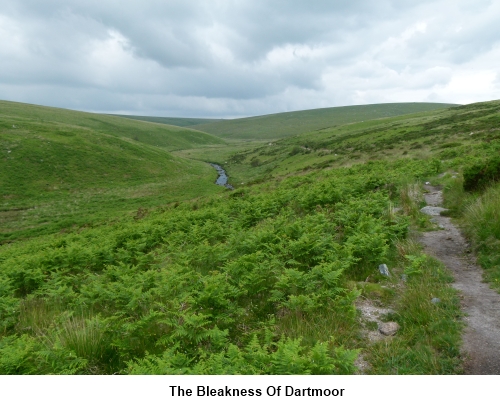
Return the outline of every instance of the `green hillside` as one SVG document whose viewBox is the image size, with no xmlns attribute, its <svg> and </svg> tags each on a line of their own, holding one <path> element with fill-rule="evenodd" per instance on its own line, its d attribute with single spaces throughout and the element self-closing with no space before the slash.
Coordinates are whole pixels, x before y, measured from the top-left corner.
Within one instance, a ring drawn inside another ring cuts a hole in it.
<svg viewBox="0 0 500 405">
<path fill-rule="evenodd" d="M 182 127 L 186 127 L 209 123 L 217 122 L 222 120 L 214 119 L 188 118 L 164 117 L 143 116 L 127 115 L 123 115 L 113 114 L 115 116 L 137 120 L 164 124 Z"/>
<path fill-rule="evenodd" d="M 424 181 L 443 188 L 448 214 L 464 225 L 486 271 L 486 280 L 500 290 L 500 209 L 499 205 L 500 157 L 500 100 L 440 110 L 325 127 L 275 141 L 264 140 L 270 130 L 260 127 L 261 141 L 205 145 L 171 152 L 125 137 L 65 123 L 23 117 L 1 117 L 2 169 L 10 174 L 2 177 L 2 224 L 10 226 L 10 243 L 0 245 L 0 374 L 356 374 L 461 374 L 465 365 L 461 347 L 464 315 L 458 291 L 453 288 L 453 277 L 440 261 L 424 253 L 416 235 L 424 231 L 438 231 L 438 226 L 422 212 Z M 222 163 L 237 189 L 231 191 L 213 185 L 214 170 L 203 161 Z M 381 336 L 379 324 L 398 323 L 394 336 Z M 364 316 L 363 305 L 378 316 L 378 322 Z M 381 274 L 381 264 L 386 264 L 389 274 Z"/>
<path fill-rule="evenodd" d="M 266 140 L 273 140 L 312 131 L 344 124 L 382 118 L 447 108 L 454 104 L 430 103 L 389 103 L 387 104 L 380 104 L 338 107 L 290 112 L 230 120 L 224 120 L 216 122 L 196 125 L 190 127 L 195 129 L 230 139 L 253 140 L 259 139 Z"/>
<path fill-rule="evenodd" d="M 481 156 L 490 144 L 490 138 L 495 140 L 496 122 L 500 122 L 499 105 L 497 101 L 480 103 L 440 110 L 342 125 L 309 132 L 272 142 L 265 142 L 244 147 L 229 145 L 211 149 L 214 156 L 212 160 L 222 163 L 236 184 L 252 181 L 262 181 L 273 177 L 288 176 L 298 173 L 373 161 L 412 158 L 426 159 L 431 158 L 447 159 L 475 155 Z M 179 155 L 199 159 L 207 153 L 201 148 L 180 152 Z"/>
<path fill-rule="evenodd" d="M 0 114 L 6 121 L 4 125 L 8 125 L 7 121 L 15 126 L 18 119 L 20 125 L 24 119 L 32 123 L 49 125 L 53 123 L 59 125 L 69 125 L 65 129 L 67 133 L 73 128 L 92 130 L 101 133 L 118 137 L 129 138 L 142 143 L 171 150 L 188 148 L 196 146 L 221 144 L 225 142 L 214 136 L 196 130 L 126 119 L 114 116 L 82 112 L 56 108 L 4 101 L 0 101 Z"/>
<path fill-rule="evenodd" d="M 212 168 L 206 164 L 172 156 L 167 150 L 222 142 L 213 136 L 196 131 L 157 124 L 146 123 L 120 118 L 10 102 L 0 102 L 0 199 L 0 240 L 84 224 L 96 218 L 104 218 L 131 210 L 199 196 L 205 192 L 217 192 L 217 188 L 211 184 L 215 176 Z"/>
</svg>

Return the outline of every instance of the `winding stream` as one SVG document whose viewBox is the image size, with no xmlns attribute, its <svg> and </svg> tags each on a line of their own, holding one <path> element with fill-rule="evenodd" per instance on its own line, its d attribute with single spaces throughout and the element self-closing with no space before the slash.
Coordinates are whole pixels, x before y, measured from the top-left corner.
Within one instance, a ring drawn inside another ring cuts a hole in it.
<svg viewBox="0 0 500 405">
<path fill-rule="evenodd" d="M 233 189 L 235 188 L 226 181 L 228 181 L 228 177 L 225 171 L 222 167 L 218 165 L 213 163 L 209 163 L 211 166 L 215 168 L 219 176 L 216 181 L 215 183 L 218 185 L 223 186 L 229 189 Z"/>
</svg>

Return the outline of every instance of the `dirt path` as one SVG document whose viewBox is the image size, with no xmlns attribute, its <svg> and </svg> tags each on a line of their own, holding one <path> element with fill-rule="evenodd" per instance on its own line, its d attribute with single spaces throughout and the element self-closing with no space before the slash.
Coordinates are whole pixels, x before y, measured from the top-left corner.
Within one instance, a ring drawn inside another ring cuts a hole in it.
<svg viewBox="0 0 500 405">
<path fill-rule="evenodd" d="M 474 263 L 473 257 L 467 254 L 468 246 L 458 229 L 452 224 L 449 218 L 437 215 L 433 216 L 441 230 L 424 233 L 421 239 L 427 253 L 432 255 L 441 261 L 453 272 L 455 279 L 454 287 L 462 292 L 462 301 L 463 309 L 466 314 L 466 327 L 463 337 L 463 351 L 466 356 L 465 373 L 475 375 L 482 374 L 500 374 L 500 295 L 488 287 L 488 285 L 482 282 L 482 269 Z M 437 207 L 442 204 L 442 193 L 438 188 L 431 186 L 424 186 L 430 192 L 425 195 L 426 205 Z"/>
</svg>

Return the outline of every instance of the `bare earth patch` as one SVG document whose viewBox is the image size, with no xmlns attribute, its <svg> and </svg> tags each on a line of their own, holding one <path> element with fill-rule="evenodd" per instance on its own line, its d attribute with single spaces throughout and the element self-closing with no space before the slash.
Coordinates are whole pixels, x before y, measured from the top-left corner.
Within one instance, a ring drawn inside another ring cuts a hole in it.
<svg viewBox="0 0 500 405">
<path fill-rule="evenodd" d="M 380 319 L 392 311 L 392 309 L 379 307 L 373 302 L 367 299 L 359 299 L 356 303 L 356 307 L 361 313 L 361 317 L 364 323 L 368 323 L 377 324 L 377 329 L 363 328 L 363 332 L 370 345 L 381 340 L 389 338 L 392 334 L 396 333 L 397 329 L 395 322 L 384 322 Z M 364 358 L 363 353 L 360 354 L 354 363 L 357 369 L 357 374 L 365 374 L 371 366 Z M 386 335 L 384 331 L 391 331 L 391 335 Z"/>
<path fill-rule="evenodd" d="M 465 367 L 466 374 L 479 375 L 500 375 L 500 296 L 482 281 L 482 270 L 475 262 L 473 256 L 469 254 L 468 244 L 458 230 L 447 217 L 436 215 L 432 217 L 442 230 L 426 232 L 422 235 L 421 240 L 426 252 L 444 263 L 452 272 L 455 278 L 454 287 L 462 292 L 462 303 L 463 309 L 466 314 L 466 327 L 463 337 L 463 351 L 466 358 Z M 442 194 L 439 188 L 428 185 L 424 187 L 430 192 L 424 196 L 428 206 L 437 207 L 442 204 Z"/>
</svg>

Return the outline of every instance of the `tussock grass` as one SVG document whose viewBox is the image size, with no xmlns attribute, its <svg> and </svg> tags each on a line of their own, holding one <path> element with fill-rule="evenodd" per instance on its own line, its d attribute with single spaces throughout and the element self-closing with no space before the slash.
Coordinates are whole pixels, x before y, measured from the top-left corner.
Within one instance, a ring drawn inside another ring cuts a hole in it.
<svg viewBox="0 0 500 405">
<path fill-rule="evenodd" d="M 463 218 L 464 230 L 472 242 L 475 250 L 479 255 L 479 262 L 485 270 L 485 279 L 492 284 L 492 286 L 500 292 L 500 184 L 491 187 L 481 196 L 474 202 L 470 204 L 465 208 Z"/>
<path fill-rule="evenodd" d="M 400 189 L 400 194 L 399 192 L 401 206 L 405 214 L 416 220 L 420 213 L 419 211 L 424 201 L 422 195 L 422 189 L 421 184 L 417 183 L 412 183 L 408 184 L 403 184 Z"/>
<path fill-rule="evenodd" d="M 460 303 L 457 291 L 450 286 L 452 278 L 439 261 L 420 253 L 416 256 L 419 249 L 414 242 L 398 243 L 398 251 L 405 255 L 404 264 L 404 271 L 407 275 L 407 281 L 394 302 L 395 312 L 388 315 L 386 321 L 397 321 L 401 328 L 396 336 L 377 343 L 369 348 L 367 358 L 372 367 L 370 373 L 375 374 L 456 374 L 461 372 L 461 360 L 460 355 L 461 333 L 462 328 Z M 433 297 L 439 298 L 441 302 L 437 304 L 430 302 Z"/>
<path fill-rule="evenodd" d="M 351 348 L 356 347 L 357 340 L 359 339 L 359 327 L 356 314 L 352 307 L 336 308 L 333 303 L 332 307 L 311 313 L 305 313 L 298 311 L 288 311 L 277 318 L 275 327 L 277 335 L 283 335 L 295 339 L 302 337 L 304 343 L 313 346 L 318 342 L 328 341 L 334 335 L 336 343 Z"/>
</svg>

